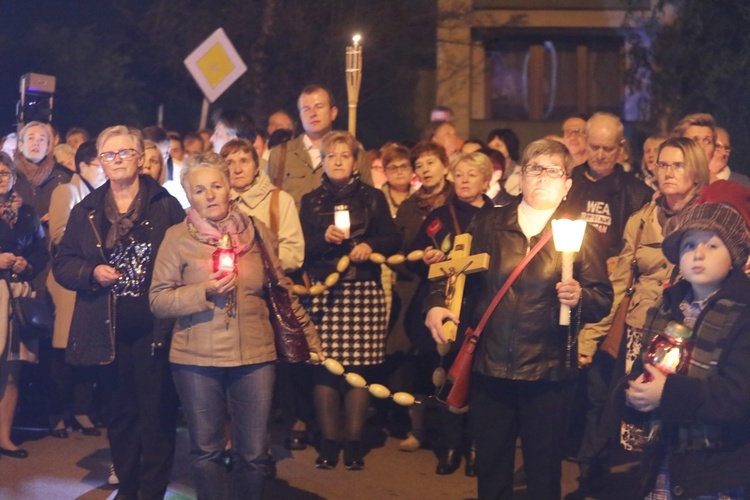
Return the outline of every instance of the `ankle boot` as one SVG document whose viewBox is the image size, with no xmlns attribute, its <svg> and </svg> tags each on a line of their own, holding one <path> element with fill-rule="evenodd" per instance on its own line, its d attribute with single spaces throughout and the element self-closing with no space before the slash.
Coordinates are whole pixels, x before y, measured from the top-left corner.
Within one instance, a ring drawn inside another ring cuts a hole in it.
<svg viewBox="0 0 750 500">
<path fill-rule="evenodd" d="M 362 446 L 360 441 L 347 441 L 344 448 L 344 465 L 347 470 L 362 470 L 364 467 L 363 453 Z"/>
<path fill-rule="evenodd" d="M 472 443 L 466 456 L 465 471 L 465 475 L 468 477 L 477 477 L 478 474 L 476 456 L 476 444 Z"/>
<path fill-rule="evenodd" d="M 459 468 L 461 460 L 461 454 L 455 449 L 448 449 L 442 456 L 439 461 L 438 465 L 436 469 L 436 474 L 441 475 L 449 475 L 456 471 Z"/>
<path fill-rule="evenodd" d="M 339 446 L 335 440 L 324 439 L 321 445 L 320 453 L 315 462 L 317 468 L 328 470 L 334 468 L 338 462 Z"/>
</svg>

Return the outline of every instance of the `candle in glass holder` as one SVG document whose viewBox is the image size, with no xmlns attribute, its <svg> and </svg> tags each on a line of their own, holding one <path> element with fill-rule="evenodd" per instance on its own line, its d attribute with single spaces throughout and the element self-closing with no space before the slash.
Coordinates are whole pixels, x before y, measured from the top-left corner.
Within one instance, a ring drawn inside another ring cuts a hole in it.
<svg viewBox="0 0 750 500">
<path fill-rule="evenodd" d="M 349 211 L 347 205 L 336 205 L 334 213 L 334 224 L 337 228 L 341 229 L 344 233 L 344 238 L 346 239 L 350 238 L 350 216 Z"/>
</svg>

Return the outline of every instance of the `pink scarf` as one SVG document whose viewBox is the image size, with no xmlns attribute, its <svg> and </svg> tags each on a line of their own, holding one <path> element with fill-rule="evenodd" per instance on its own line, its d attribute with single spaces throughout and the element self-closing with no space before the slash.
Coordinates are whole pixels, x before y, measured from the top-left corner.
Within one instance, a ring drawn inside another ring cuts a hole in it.
<svg viewBox="0 0 750 500">
<path fill-rule="evenodd" d="M 230 204 L 228 216 L 219 221 L 211 221 L 200 216 L 194 208 L 188 208 L 186 222 L 188 230 L 192 237 L 199 241 L 213 246 L 217 246 L 223 233 L 227 233 L 231 236 L 234 252 L 239 255 L 247 251 L 252 245 L 254 238 L 254 229 L 247 215 L 237 208 L 234 202 Z"/>
</svg>

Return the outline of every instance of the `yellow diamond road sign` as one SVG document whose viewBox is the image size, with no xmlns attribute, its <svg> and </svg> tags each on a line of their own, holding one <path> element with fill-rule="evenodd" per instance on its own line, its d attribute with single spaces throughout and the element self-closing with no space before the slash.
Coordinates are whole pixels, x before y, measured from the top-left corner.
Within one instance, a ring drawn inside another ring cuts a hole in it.
<svg viewBox="0 0 750 500">
<path fill-rule="evenodd" d="M 185 59 L 184 63 L 208 100 L 213 102 L 248 69 L 223 30 L 219 28 Z"/>
</svg>

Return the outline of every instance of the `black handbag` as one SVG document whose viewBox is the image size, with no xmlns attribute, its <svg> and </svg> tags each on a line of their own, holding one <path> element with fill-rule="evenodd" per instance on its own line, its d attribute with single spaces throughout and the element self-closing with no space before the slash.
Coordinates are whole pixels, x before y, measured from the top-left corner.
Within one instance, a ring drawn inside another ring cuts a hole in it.
<svg viewBox="0 0 750 500">
<path fill-rule="evenodd" d="M 303 324 L 293 311 L 291 299 L 287 290 L 280 282 L 271 258 L 254 222 L 255 239 L 260 251 L 264 269 L 264 284 L 265 296 L 269 311 L 269 319 L 274 331 L 274 337 L 278 360 L 283 362 L 294 363 L 310 360 L 310 354 Z"/>
<path fill-rule="evenodd" d="M 18 328 L 21 339 L 25 341 L 42 339 L 43 338 L 51 338 L 54 325 L 54 316 L 51 308 L 47 301 L 33 297 L 13 297 L 11 300 L 13 319 L 15 319 L 15 324 Z"/>
</svg>

